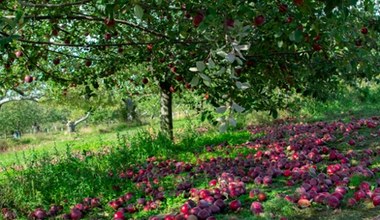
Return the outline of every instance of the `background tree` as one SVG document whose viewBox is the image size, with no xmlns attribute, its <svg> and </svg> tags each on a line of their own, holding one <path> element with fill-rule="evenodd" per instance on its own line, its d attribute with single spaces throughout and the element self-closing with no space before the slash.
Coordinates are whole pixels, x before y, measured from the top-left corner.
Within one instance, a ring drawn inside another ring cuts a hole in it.
<svg viewBox="0 0 380 220">
<path fill-rule="evenodd" d="M 28 74 L 57 88 L 66 88 L 74 84 L 89 97 L 99 95 L 95 91 L 103 86 L 107 89 L 129 89 L 129 83 L 156 85 L 160 95 L 161 111 L 161 129 L 172 139 L 172 94 L 187 89 L 203 95 L 223 116 L 219 118 L 223 131 L 230 124 L 235 125 L 232 115 L 248 109 L 267 109 L 275 116 L 278 108 L 284 106 L 285 98 L 291 91 L 324 98 L 321 92 L 332 91 L 338 83 L 345 81 L 351 82 L 358 77 L 370 78 L 379 72 L 379 9 L 375 1 L 325 1 L 305 0 L 283 1 L 188 1 L 184 4 L 177 1 L 124 2 L 120 1 L 93 0 L 75 1 L 27 2 L 21 1 L 7 1 L 0 4 L 2 20 L 1 26 L 3 68 L 0 79 L 4 87 L 11 88 Z M 144 67 L 140 72 L 132 72 L 136 66 Z"/>
<path fill-rule="evenodd" d="M 0 111 L 0 119 L 2 123 L 0 125 L 0 133 L 5 134 L 9 134 L 13 131 L 18 130 L 23 133 L 31 131 L 34 124 L 39 125 L 43 130 L 49 124 L 57 122 L 61 123 L 67 116 L 64 111 L 62 111 L 37 103 L 33 101 L 19 101 L 17 102 L 11 102 L 3 106 Z"/>
</svg>

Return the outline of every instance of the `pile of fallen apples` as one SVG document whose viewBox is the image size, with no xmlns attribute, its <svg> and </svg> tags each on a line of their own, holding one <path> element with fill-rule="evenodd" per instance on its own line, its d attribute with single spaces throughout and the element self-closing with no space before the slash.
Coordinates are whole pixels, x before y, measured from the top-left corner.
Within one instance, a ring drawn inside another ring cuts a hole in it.
<svg viewBox="0 0 380 220">
<path fill-rule="evenodd" d="M 242 208 L 249 208 L 253 215 L 262 215 L 265 211 L 266 193 L 259 190 L 261 186 L 271 187 L 273 183 L 280 182 L 289 187 L 296 187 L 294 193 L 286 195 L 282 194 L 278 196 L 301 208 L 307 208 L 316 204 L 328 206 L 332 209 L 343 207 L 352 207 L 364 200 L 369 201 L 375 206 L 380 206 L 380 180 L 375 178 L 380 169 L 372 164 L 373 160 L 380 154 L 380 149 L 372 149 L 359 145 L 367 138 L 380 136 L 379 123 L 379 116 L 366 119 L 353 120 L 347 123 L 341 122 L 318 122 L 310 124 L 282 124 L 275 126 L 259 126 L 247 128 L 253 134 L 264 134 L 260 138 L 235 146 L 223 144 L 215 146 L 205 146 L 205 151 L 217 153 L 224 156 L 212 157 L 205 160 L 199 160 L 193 164 L 172 159 L 162 160 L 153 157 L 148 159 L 144 164 L 136 165 L 118 173 L 118 178 L 134 182 L 136 187 L 136 192 L 128 192 L 107 203 L 114 211 L 113 216 L 115 220 L 121 220 L 133 217 L 133 213 L 157 209 L 164 204 L 166 196 L 184 196 L 188 199 L 181 207 L 173 212 L 149 217 L 153 220 L 209 220 L 216 219 L 216 215 L 222 213 L 236 213 Z M 95 208 L 99 209 L 101 202 L 96 198 L 86 198 L 83 202 L 76 205 L 72 208 L 70 213 L 60 214 L 63 219 L 80 219 L 85 217 L 87 213 Z M 48 212 L 39 208 L 31 213 L 30 218 L 35 219 L 44 219 L 55 216 L 62 208 L 54 206 Z M 161 183 L 162 179 L 170 175 L 181 175 L 182 181 L 176 184 L 176 189 L 165 189 Z M 195 188 L 191 180 L 204 177 L 210 180 L 207 188 Z M 350 184 L 351 179 L 355 176 L 361 176 L 367 179 L 356 186 Z M 229 156 L 229 152 L 241 149 L 248 149 L 250 153 L 240 154 L 233 158 Z M 239 198 L 244 195 L 248 195 L 253 200 L 248 204 L 243 204 Z M 369 130 L 370 136 L 363 136 L 359 131 L 363 129 Z M 4 210 L 3 215 L 7 214 L 12 210 Z M 254 186 L 247 189 L 247 185 Z"/>
</svg>

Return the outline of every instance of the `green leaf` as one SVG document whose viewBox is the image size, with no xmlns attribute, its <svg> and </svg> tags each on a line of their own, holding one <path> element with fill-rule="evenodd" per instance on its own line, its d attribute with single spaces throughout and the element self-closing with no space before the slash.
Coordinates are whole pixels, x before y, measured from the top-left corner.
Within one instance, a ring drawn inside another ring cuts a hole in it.
<svg viewBox="0 0 380 220">
<path fill-rule="evenodd" d="M 237 88 L 242 90 L 246 90 L 246 89 L 250 88 L 250 87 L 249 83 L 245 82 L 247 83 L 242 83 L 239 81 L 237 81 L 236 84 Z"/>
<path fill-rule="evenodd" d="M 283 47 L 283 43 L 285 42 L 281 41 L 278 41 L 277 44 L 279 48 L 282 48 Z"/>
<path fill-rule="evenodd" d="M 217 113 L 221 114 L 226 113 L 224 112 L 228 109 L 227 108 L 226 106 L 221 106 L 217 108 L 216 111 Z"/>
<path fill-rule="evenodd" d="M 235 54 L 231 53 L 229 54 L 225 57 L 228 62 L 233 63 L 234 62 L 236 58 Z"/>
<path fill-rule="evenodd" d="M 289 40 L 290 40 L 297 43 L 301 42 L 303 38 L 303 35 L 301 30 L 297 30 L 293 31 L 293 32 L 289 34 Z"/>
<path fill-rule="evenodd" d="M 143 8 L 139 5 L 137 3 L 134 8 L 134 13 L 137 18 L 141 20 L 143 16 L 144 12 Z"/>
<path fill-rule="evenodd" d="M 236 127 L 237 123 L 235 119 L 233 117 L 229 117 L 228 120 L 230 125 L 234 127 Z"/>
<path fill-rule="evenodd" d="M 217 76 L 220 76 L 226 72 L 226 68 L 224 67 L 220 67 L 222 68 L 218 71 L 216 73 Z"/>
<path fill-rule="evenodd" d="M 208 61 L 208 68 L 212 69 L 215 68 L 215 62 L 210 58 Z"/>
<path fill-rule="evenodd" d="M 219 130 L 221 133 L 225 133 L 227 130 L 227 123 L 224 122 L 220 124 L 222 125 L 219 126 Z"/>
<path fill-rule="evenodd" d="M 236 112 L 241 113 L 245 110 L 245 108 L 241 106 L 234 102 L 232 105 L 232 107 Z"/>
<path fill-rule="evenodd" d="M 197 69 L 199 72 L 203 72 L 205 68 L 205 63 L 202 61 L 197 61 L 196 64 Z"/>
<path fill-rule="evenodd" d="M 210 86 L 211 84 L 211 78 L 205 74 L 201 73 L 199 73 L 200 77 L 202 78 L 204 83 L 206 86 Z"/>
<path fill-rule="evenodd" d="M 199 79 L 201 79 L 197 76 L 194 76 L 190 83 L 192 85 L 190 86 L 194 86 L 193 87 L 198 85 L 199 83 Z"/>
<path fill-rule="evenodd" d="M 224 58 L 228 55 L 227 53 L 221 50 L 219 50 L 218 52 L 217 50 L 217 55 L 218 55 Z"/>
</svg>

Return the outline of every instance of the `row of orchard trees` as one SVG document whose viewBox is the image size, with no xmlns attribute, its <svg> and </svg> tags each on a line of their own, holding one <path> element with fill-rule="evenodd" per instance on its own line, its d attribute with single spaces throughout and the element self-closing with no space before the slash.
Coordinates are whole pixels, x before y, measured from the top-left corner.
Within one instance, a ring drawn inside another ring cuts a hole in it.
<svg viewBox="0 0 380 220">
<path fill-rule="evenodd" d="M 21 101 L 19 102 L 13 102 L 5 105 L 1 107 L 0 114 L 0 134 L 6 136 L 13 133 L 17 131 L 21 133 L 32 132 L 37 132 L 42 131 L 46 129 L 46 125 L 56 122 L 61 123 L 64 119 L 68 117 L 68 112 L 61 111 L 50 109 L 31 101 Z"/>
<path fill-rule="evenodd" d="M 371 78 L 379 73 L 379 37 L 380 26 L 378 1 L 368 0 L 335 1 L 325 0 L 281 0 L 277 1 L 217 0 L 189 0 L 184 3 L 180 1 L 153 0 L 149 1 L 96 0 L 38 1 L 33 2 L 11 0 L 0 3 L 1 22 L 0 27 L 2 65 L 0 73 L 0 85 L 4 92 L 18 86 L 23 82 L 32 88 L 34 81 L 43 82 L 58 91 L 57 96 L 67 93 L 67 89 L 74 88 L 87 100 L 105 100 L 105 96 L 112 96 L 113 91 L 127 90 L 130 94 L 143 93 L 148 86 L 149 92 L 160 93 L 161 130 L 173 139 L 172 103 L 173 93 L 191 92 L 195 94 L 203 94 L 221 116 L 218 120 L 222 130 L 235 123 L 233 115 L 250 109 L 267 110 L 275 116 L 279 108 L 284 107 L 287 95 L 293 92 L 323 98 L 327 92 L 333 92 L 339 83 L 350 83 L 359 78 Z"/>
</svg>

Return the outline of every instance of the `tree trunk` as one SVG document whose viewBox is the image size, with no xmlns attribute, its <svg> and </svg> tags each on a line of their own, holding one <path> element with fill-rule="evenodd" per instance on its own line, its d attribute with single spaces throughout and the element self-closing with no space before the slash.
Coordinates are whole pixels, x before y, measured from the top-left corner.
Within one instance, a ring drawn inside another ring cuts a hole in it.
<svg viewBox="0 0 380 220">
<path fill-rule="evenodd" d="M 67 132 L 69 133 L 71 133 L 75 132 L 76 125 L 75 124 L 73 121 L 69 121 L 67 124 Z"/>
<path fill-rule="evenodd" d="M 172 93 L 169 91 L 168 86 L 161 86 L 160 97 L 160 120 L 161 132 L 166 135 L 171 140 L 173 140 L 173 126 L 172 105 Z"/>
</svg>

